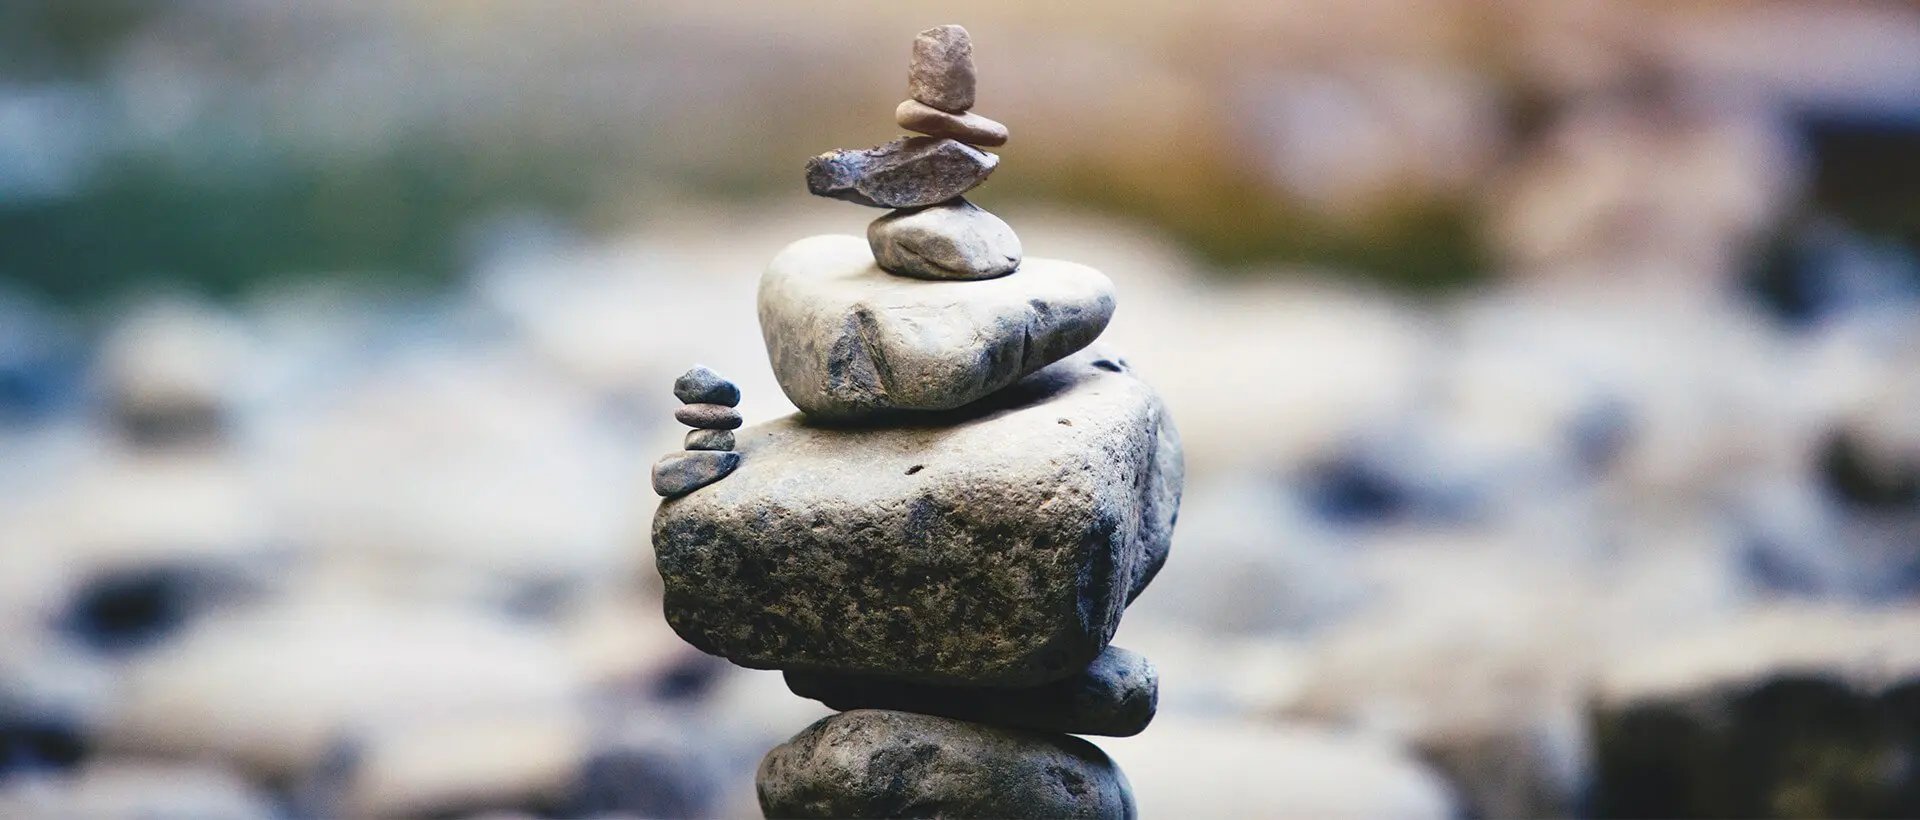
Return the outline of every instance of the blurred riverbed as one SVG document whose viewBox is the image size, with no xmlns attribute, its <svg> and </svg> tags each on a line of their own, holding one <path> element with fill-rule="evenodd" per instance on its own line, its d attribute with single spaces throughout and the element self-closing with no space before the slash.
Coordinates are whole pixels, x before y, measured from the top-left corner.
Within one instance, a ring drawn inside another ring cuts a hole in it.
<svg viewBox="0 0 1920 820">
<path fill-rule="evenodd" d="M 911 33 L 938 22 L 968 25 L 982 70 L 979 111 L 1012 127 L 1003 165 L 978 198 L 1018 229 L 1029 254 L 1089 263 L 1119 286 L 1110 339 L 1167 398 L 1187 446 L 1189 483 L 1170 562 L 1115 639 L 1161 667 L 1162 714 L 1141 737 L 1099 741 L 1127 770 L 1146 816 L 1901 816 L 1920 808 L 1920 4 L 1506 1 L 1060 4 L 421 2 L 399 4 L 22 0 L 0 8 L 0 815 L 32 817 L 755 817 L 751 771 L 763 752 L 826 712 L 779 681 L 695 653 L 665 627 L 650 555 L 648 465 L 680 442 L 669 382 L 697 361 L 739 382 L 749 424 L 792 412 L 769 371 L 752 307 L 758 274 L 785 243 L 823 231 L 860 234 L 876 212 L 802 195 L 805 157 L 889 139 Z"/>
</svg>

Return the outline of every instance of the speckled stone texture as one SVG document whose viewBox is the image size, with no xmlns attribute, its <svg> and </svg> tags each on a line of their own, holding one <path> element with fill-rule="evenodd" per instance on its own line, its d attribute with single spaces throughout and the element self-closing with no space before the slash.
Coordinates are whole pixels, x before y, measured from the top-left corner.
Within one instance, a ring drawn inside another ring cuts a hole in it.
<svg viewBox="0 0 1920 820">
<path fill-rule="evenodd" d="M 1107 326 L 1115 307 L 1112 282 L 1094 269 L 1067 262 L 1030 258 L 1013 274 L 980 282 L 926 281 L 889 274 L 877 265 L 865 240 L 845 235 L 823 235 L 792 243 L 773 260 L 760 282 L 757 307 L 763 336 L 778 384 L 799 409 L 817 419 L 851 421 L 899 410 L 948 410 L 973 402 L 1093 342 Z"/>
<path fill-rule="evenodd" d="M 1076 737 L 999 728 L 906 712 L 857 710 L 822 719 L 765 755 L 755 780 L 763 812 L 769 818 L 1135 818 L 1137 814 L 1127 777 L 1100 748 Z"/>
<path fill-rule="evenodd" d="M 880 678 L 788 671 L 785 676 L 789 688 L 797 695 L 818 700 L 835 710 L 886 709 L 928 714 L 993 725 L 1044 731 L 1126 737 L 1140 733 L 1151 721 L 1157 709 L 1158 673 L 1144 656 L 1110 645 L 1086 670 L 1056 682 L 1023 689 L 994 689 L 930 686 L 898 682 Z"/>
<path fill-rule="evenodd" d="M 1108 644 L 1125 606 L 1164 562 L 1183 479 L 1178 437 L 1157 394 L 1116 358 L 1095 350 L 1070 357 L 971 407 L 918 419 L 915 425 L 853 429 L 820 426 L 797 414 L 740 431 L 738 447 L 746 462 L 732 477 L 695 494 L 661 503 L 652 534 L 669 623 L 690 644 L 744 666 L 879 676 L 938 685 L 1025 687 L 1056 681 L 1084 670 Z"/>
<path fill-rule="evenodd" d="M 1011 227 L 998 217 L 959 197 L 951 201 L 921 209 L 894 211 L 871 222 L 868 229 L 868 243 L 877 265 L 888 272 L 913 278 L 937 280 L 976 280 L 994 278 L 1014 272 L 1023 260 L 1023 246 Z"/>
<path fill-rule="evenodd" d="M 977 78 L 970 35 L 963 26 L 948 24 L 921 31 L 913 43 L 909 65 L 909 97 L 940 110 L 956 114 L 964 113 L 975 104 Z"/>
<path fill-rule="evenodd" d="M 983 183 L 997 167 L 1000 157 L 951 139 L 923 136 L 902 138 L 872 149 L 832 151 L 810 159 L 805 172 L 810 193 L 873 207 L 910 208 L 935 204 L 959 196 Z"/>
</svg>

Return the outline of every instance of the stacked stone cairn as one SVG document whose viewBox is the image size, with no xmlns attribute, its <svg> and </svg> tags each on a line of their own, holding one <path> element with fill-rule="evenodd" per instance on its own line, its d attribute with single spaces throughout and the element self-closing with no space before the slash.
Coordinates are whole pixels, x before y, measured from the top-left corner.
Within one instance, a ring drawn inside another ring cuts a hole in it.
<svg viewBox="0 0 1920 820">
<path fill-rule="evenodd" d="M 830 153 L 808 164 L 808 183 L 815 193 L 899 210 L 876 221 L 867 238 L 826 234 L 794 242 L 774 258 L 759 284 L 758 315 L 776 380 L 801 412 L 740 430 L 736 450 L 675 453 L 656 467 L 656 487 L 665 496 L 654 519 L 653 539 L 669 625 L 697 648 L 750 668 L 783 670 L 790 690 L 839 710 L 765 755 L 756 777 L 759 801 L 768 817 L 1133 817 L 1128 779 L 1098 747 L 1073 735 L 1129 736 L 1144 730 L 1157 709 L 1157 675 L 1147 659 L 1109 644 L 1124 610 L 1165 562 L 1184 478 L 1179 438 L 1161 400 L 1124 360 L 1096 343 L 1116 308 L 1111 281 L 1084 265 L 1022 256 L 1006 224 L 957 197 L 984 179 L 998 161 L 953 136 L 989 143 L 1006 138 L 1000 126 L 965 113 L 974 98 L 971 47 L 964 28 L 944 25 L 918 35 L 902 123 L 929 133 L 867 151 Z M 675 387 L 690 408 L 715 403 L 698 369 Z M 695 481 L 678 478 L 694 459 L 709 461 Z M 706 422 L 704 410 L 680 418 Z"/>
<path fill-rule="evenodd" d="M 652 471 L 653 487 L 658 494 L 669 497 L 683 495 L 724 478 L 740 465 L 741 457 L 735 450 L 735 431 L 744 420 L 736 409 L 741 396 L 737 386 L 706 367 L 697 365 L 675 381 L 674 394 L 685 405 L 675 412 L 676 419 L 694 429 L 685 436 L 685 452 L 670 454 L 656 463 Z"/>
<path fill-rule="evenodd" d="M 1004 221 L 969 202 L 961 195 L 983 183 L 997 166 L 1000 158 L 975 146 L 1003 146 L 1009 137 L 1002 124 L 970 112 L 976 96 L 976 76 L 970 36 L 960 25 L 944 25 L 919 33 L 913 45 L 909 68 L 909 97 L 895 109 L 898 126 L 926 136 L 903 137 L 873 149 L 832 151 L 811 160 L 806 171 L 810 192 L 870 206 L 896 209 L 871 223 L 866 234 L 876 262 L 885 271 L 908 277 L 942 280 L 978 280 L 1008 275 L 1020 266 L 1023 251 L 1019 239 Z"/>
</svg>

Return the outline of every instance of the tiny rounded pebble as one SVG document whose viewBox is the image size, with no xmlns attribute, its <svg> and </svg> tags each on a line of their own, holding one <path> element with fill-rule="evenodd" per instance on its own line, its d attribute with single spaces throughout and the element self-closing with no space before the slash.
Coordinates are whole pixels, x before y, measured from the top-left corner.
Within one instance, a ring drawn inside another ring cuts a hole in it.
<svg viewBox="0 0 1920 820">
<path fill-rule="evenodd" d="M 695 428 L 710 430 L 732 430 L 741 426 L 743 419 L 738 411 L 725 405 L 700 403 L 685 405 L 675 411 L 674 417 L 682 423 Z"/>
<path fill-rule="evenodd" d="M 737 386 L 704 365 L 697 365 L 675 380 L 674 395 L 685 404 L 715 404 L 730 407 L 737 406 L 740 399 L 740 392 Z"/>
<path fill-rule="evenodd" d="M 951 139 L 976 146 L 991 147 L 1004 145 L 1010 137 L 1006 126 L 989 118 L 972 113 L 954 114 L 942 111 L 910 98 L 896 108 L 896 123 L 904 129 L 931 136 Z"/>
<path fill-rule="evenodd" d="M 690 451 L 730 451 L 735 448 L 736 440 L 735 433 L 730 430 L 706 429 L 695 429 L 686 434 L 684 448 Z"/>
</svg>

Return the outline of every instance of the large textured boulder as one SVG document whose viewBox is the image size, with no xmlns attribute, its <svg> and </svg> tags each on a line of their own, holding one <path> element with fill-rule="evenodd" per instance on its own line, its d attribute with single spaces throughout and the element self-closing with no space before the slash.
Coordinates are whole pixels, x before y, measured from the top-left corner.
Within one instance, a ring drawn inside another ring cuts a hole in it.
<svg viewBox="0 0 1920 820">
<path fill-rule="evenodd" d="M 1099 748 L 1075 737 L 1006 729 L 905 712 L 857 710 L 822 719 L 767 754 L 760 766 L 756 782 L 764 815 L 777 818 L 1134 818 L 1136 813 L 1127 778 Z"/>
<path fill-rule="evenodd" d="M 853 236 L 823 235 L 794 242 L 775 258 L 761 280 L 758 297 L 759 320 L 774 372 L 783 391 L 802 411 L 820 419 L 851 420 L 902 410 L 947 410 L 966 405 L 1088 345 L 1104 330 L 1115 308 L 1112 281 L 1091 268 L 1067 262 L 1028 258 L 1015 273 L 984 281 L 926 281 L 888 274 L 877 265 L 867 242 Z"/>
<path fill-rule="evenodd" d="M 906 425 L 857 429 L 820 426 L 797 414 L 740 431 L 741 467 L 727 480 L 660 505 L 652 536 L 670 625 L 690 644 L 744 666 L 885 676 L 928 684 L 1021 687 L 1057 680 L 1084 670 L 1109 642 L 1124 607 L 1164 563 L 1183 478 L 1178 437 L 1157 394 L 1117 359 L 1092 349 L 1060 362 L 975 405 Z"/>
<path fill-rule="evenodd" d="M 785 676 L 789 687 L 796 695 L 816 699 L 834 709 L 889 709 L 936 715 L 1002 726 L 1078 734 L 1130 736 L 1145 730 L 1157 710 L 1158 674 L 1144 656 L 1110 645 L 1093 664 L 1079 673 L 1041 686 L 1018 689 L 995 689 L 923 685 L 870 677 L 788 671 Z"/>
</svg>

